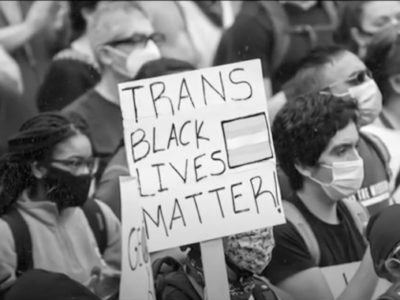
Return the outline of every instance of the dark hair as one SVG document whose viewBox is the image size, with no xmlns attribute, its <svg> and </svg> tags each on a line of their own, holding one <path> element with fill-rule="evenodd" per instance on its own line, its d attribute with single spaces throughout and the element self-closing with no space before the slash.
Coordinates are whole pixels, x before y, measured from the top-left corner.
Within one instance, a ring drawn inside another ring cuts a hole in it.
<svg viewBox="0 0 400 300">
<path fill-rule="evenodd" d="M 274 144 L 279 165 L 285 174 L 288 176 L 290 184 L 293 190 L 300 190 L 303 186 L 303 176 L 296 170 L 295 165 L 316 166 L 321 155 L 337 132 L 343 129 L 351 122 L 358 122 L 358 106 L 356 100 L 344 100 L 335 96 L 317 93 L 302 96 L 293 101 L 287 102 L 277 115 L 273 123 L 272 130 Z"/>
<path fill-rule="evenodd" d="M 86 24 L 87 26 L 85 19 L 83 18 L 82 11 L 84 9 L 88 9 L 92 11 L 94 11 L 96 8 L 99 1 L 87 1 L 71 0 L 69 1 L 70 7 L 70 16 L 71 26 L 73 30 L 74 34 L 74 39 L 78 38 L 86 29 Z"/>
<path fill-rule="evenodd" d="M 372 71 L 374 79 L 382 92 L 384 104 L 393 92 L 389 80 L 390 76 L 400 73 L 400 41 L 398 28 L 393 26 L 382 30 L 375 35 L 374 36 L 368 48 L 365 60 L 366 66 Z"/>
<path fill-rule="evenodd" d="M 59 143 L 79 133 L 85 133 L 84 125 L 76 123 L 60 113 L 44 113 L 32 118 L 23 124 L 18 133 L 8 141 L 8 151 L 0 160 L 0 215 L 4 214 L 18 198 L 25 189 L 30 188 L 34 188 L 36 181 L 31 171 L 31 164 L 34 162 L 43 162 L 50 158 L 55 146 Z"/>
<path fill-rule="evenodd" d="M 335 58 L 346 52 L 346 49 L 337 45 L 331 45 L 327 46 L 319 46 L 310 51 L 307 56 L 300 61 L 297 72 L 291 81 L 286 85 L 285 90 L 287 98 L 290 99 L 307 94 L 314 93 L 324 88 L 322 85 L 321 80 L 323 77 L 321 71 L 327 64 L 332 63 Z"/>
<path fill-rule="evenodd" d="M 364 12 L 364 5 L 368 2 L 372 1 L 343 1 L 341 5 L 343 5 L 341 8 L 341 18 L 339 26 L 335 32 L 333 37 L 335 42 L 344 46 L 349 50 L 355 53 L 359 52 L 358 51 L 358 45 L 354 40 L 351 33 L 352 28 L 362 29 L 361 24 Z"/>
</svg>

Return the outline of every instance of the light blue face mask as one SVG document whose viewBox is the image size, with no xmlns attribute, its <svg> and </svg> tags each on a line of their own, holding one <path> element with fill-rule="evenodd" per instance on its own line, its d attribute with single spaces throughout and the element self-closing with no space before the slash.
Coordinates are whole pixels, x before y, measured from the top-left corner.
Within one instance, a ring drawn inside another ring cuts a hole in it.
<svg viewBox="0 0 400 300">
<path fill-rule="evenodd" d="M 324 183 L 315 178 L 311 176 L 309 178 L 313 181 L 319 184 L 325 192 L 332 200 L 337 201 L 352 195 L 358 191 L 361 187 L 363 182 L 364 176 L 364 168 L 363 159 L 357 155 L 358 157 L 355 161 L 338 162 L 334 162 L 332 166 L 322 165 L 319 167 L 330 170 L 332 173 L 332 181 L 329 183 Z"/>
</svg>

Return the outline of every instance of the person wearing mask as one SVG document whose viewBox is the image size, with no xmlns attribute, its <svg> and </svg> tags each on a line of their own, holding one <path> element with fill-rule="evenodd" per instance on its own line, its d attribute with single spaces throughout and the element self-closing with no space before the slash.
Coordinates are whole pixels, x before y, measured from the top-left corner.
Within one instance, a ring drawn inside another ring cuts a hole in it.
<svg viewBox="0 0 400 300">
<path fill-rule="evenodd" d="M 393 160 L 393 147 L 386 147 L 387 141 L 397 141 L 399 137 L 395 132 L 386 132 L 384 137 L 367 131 L 367 125 L 372 124 L 382 111 L 382 95 L 376 83 L 372 78 L 364 63 L 353 53 L 339 46 L 328 46 L 314 49 L 302 62 L 296 75 L 284 91 L 287 101 L 294 101 L 297 96 L 321 91 L 326 94 L 332 94 L 345 99 L 355 98 L 358 102 L 360 113 L 359 125 L 361 129 L 359 148 L 359 153 L 364 161 L 364 179 L 361 189 L 348 198 L 361 202 L 369 211 L 371 215 L 392 204 L 392 194 L 395 190 L 395 180 L 399 170 L 399 163 Z M 287 198 L 292 192 L 286 176 L 282 172 L 278 172 L 280 176 L 279 180 L 283 199 Z"/>
<path fill-rule="evenodd" d="M 400 234 L 398 230 L 394 230 L 400 227 L 400 205 L 396 204 L 391 207 L 384 210 L 379 214 L 373 216 L 369 222 L 367 230 L 367 234 L 371 247 L 371 252 L 376 274 L 381 278 L 385 279 L 393 284 L 384 294 L 380 296 L 377 300 L 400 300 Z"/>
<path fill-rule="evenodd" d="M 120 223 L 106 204 L 93 200 L 88 200 L 91 184 L 98 165 L 97 161 L 93 156 L 92 143 L 81 124 L 76 124 L 61 114 L 55 113 L 46 113 L 28 120 L 21 128 L 19 133 L 10 140 L 7 154 L 0 161 L 0 234 L 2 241 L 0 245 L 0 295 L 5 294 L 19 276 L 33 268 L 62 273 L 79 282 L 91 287 L 101 286 L 111 278 L 118 277 L 121 266 L 121 232 Z M 104 251 L 100 249 L 88 216 L 84 211 L 84 206 L 90 201 L 95 202 L 98 206 L 105 225 L 107 240 Z"/>
<path fill-rule="evenodd" d="M 20 96 L 25 105 L 36 111 L 35 96 L 53 56 L 67 45 L 69 37 L 69 30 L 67 14 L 67 1 L 0 1 L 0 44 L 5 50 L 11 54 L 18 64 L 21 70 L 23 92 Z"/>
<path fill-rule="evenodd" d="M 86 121 L 93 140 L 94 152 L 102 159 L 98 176 L 100 176 L 112 155 L 116 150 L 123 136 L 122 114 L 119 104 L 118 84 L 131 80 L 136 76 L 142 65 L 148 61 L 160 58 L 160 53 L 157 43 L 161 42 L 163 37 L 159 34 L 154 32 L 152 25 L 137 3 L 128 1 L 108 1 L 100 4 L 94 17 L 92 26 L 88 30 L 89 41 L 102 70 L 102 76 L 100 82 L 93 88 L 63 109 L 64 112 L 82 119 Z"/>
<path fill-rule="evenodd" d="M 275 245 L 274 235 L 272 228 L 263 228 L 223 238 L 224 254 L 229 287 L 230 300 L 290 300 L 295 299 L 280 289 L 274 286 L 257 276 L 267 267 L 271 259 L 271 254 Z M 180 247 L 182 251 L 188 251 L 183 266 L 179 272 L 184 272 L 179 276 L 174 276 L 180 280 L 180 284 L 161 285 L 163 274 L 154 273 L 155 279 L 156 294 L 163 295 L 162 299 L 169 300 L 196 300 L 207 299 L 206 294 L 207 287 L 205 281 L 201 255 L 200 244 L 193 244 Z M 153 262 L 153 270 L 159 271 L 164 263 L 168 264 L 170 259 L 161 258 Z M 159 286 L 164 286 L 164 290 L 158 290 Z"/>
<path fill-rule="evenodd" d="M 106 168 L 101 179 L 98 183 L 95 194 L 95 198 L 105 202 L 113 211 L 118 218 L 121 219 L 121 201 L 119 183 L 119 176 L 129 176 L 129 169 L 126 154 L 126 150 L 122 139 L 121 143 Z M 191 71 L 195 69 L 191 64 L 185 61 L 166 58 L 161 58 L 161 59 L 150 61 L 144 64 L 139 71 L 134 80 L 139 80 L 168 75 L 187 71 Z"/>
<path fill-rule="evenodd" d="M 385 28 L 398 25 L 400 21 L 400 1 L 339 1 L 341 6 L 341 21 L 339 26 L 334 35 L 335 42 L 344 46 L 349 50 L 356 54 L 361 58 L 364 59 L 367 51 L 367 48 L 372 39 L 373 35 L 379 31 Z"/>
<path fill-rule="evenodd" d="M 69 1 L 69 14 L 73 35 L 72 42 L 69 47 L 56 54 L 52 61 L 36 96 L 36 101 L 39 111 L 43 112 L 47 111 L 60 110 L 82 95 L 97 84 L 100 79 L 101 71 L 90 45 L 88 37 L 87 28 L 92 26 L 93 18 L 99 1 Z"/>
<path fill-rule="evenodd" d="M 314 47 L 318 45 L 329 45 L 333 43 L 332 35 L 338 23 L 336 1 L 264 1 L 244 1 L 242 6 L 232 26 L 226 30 L 221 39 L 214 58 L 214 65 L 220 65 L 253 59 L 261 59 L 265 88 L 268 97 L 280 91 L 283 84 L 293 76 L 298 62 L 303 57 Z"/>
<path fill-rule="evenodd" d="M 359 118 L 357 100 L 345 100 L 329 94 L 315 93 L 299 97 L 287 103 L 277 115 L 272 126 L 272 133 L 279 166 L 288 177 L 293 192 L 284 205 L 287 223 L 273 227 L 276 242 L 271 262 L 262 274 L 272 283 L 299 300 L 314 299 L 334 299 L 329 287 L 320 268 L 363 260 L 356 274 L 338 299 L 367 299 L 372 296 L 378 279 L 374 273 L 370 253 L 364 240 L 361 226 L 356 225 L 362 222 L 354 217 L 349 204 L 340 200 L 352 195 L 361 187 L 364 177 L 364 163 L 357 150 L 360 137 L 358 129 Z M 307 222 L 319 248 L 319 257 L 315 257 L 301 231 L 291 217 L 290 210 L 295 210 Z M 361 204 L 353 202 L 359 206 L 360 212 L 364 209 Z M 369 216 L 365 213 L 365 222 Z"/>
<path fill-rule="evenodd" d="M 400 57 L 400 37 L 399 39 L 400 28 L 396 27 L 390 27 L 376 34 L 369 45 L 365 61 L 367 67 L 372 73 L 374 79 L 377 83 L 383 95 L 383 109 L 380 115 L 374 123 L 375 125 L 391 129 L 400 130 Z"/>
</svg>

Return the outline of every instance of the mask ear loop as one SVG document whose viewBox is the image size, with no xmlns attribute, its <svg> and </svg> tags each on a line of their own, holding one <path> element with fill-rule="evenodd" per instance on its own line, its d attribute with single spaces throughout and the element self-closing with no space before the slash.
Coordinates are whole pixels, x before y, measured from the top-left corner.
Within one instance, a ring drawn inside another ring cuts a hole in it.
<svg viewBox="0 0 400 300">
<path fill-rule="evenodd" d="M 331 170 L 332 172 L 332 180 L 329 184 L 325 183 L 322 182 L 312 176 L 313 175 L 308 176 L 308 178 L 309 178 L 313 181 L 322 186 L 329 187 L 331 186 L 334 181 L 335 177 L 334 175 L 334 171 L 333 167 L 323 164 L 320 164 L 319 166 L 327 168 Z"/>
</svg>

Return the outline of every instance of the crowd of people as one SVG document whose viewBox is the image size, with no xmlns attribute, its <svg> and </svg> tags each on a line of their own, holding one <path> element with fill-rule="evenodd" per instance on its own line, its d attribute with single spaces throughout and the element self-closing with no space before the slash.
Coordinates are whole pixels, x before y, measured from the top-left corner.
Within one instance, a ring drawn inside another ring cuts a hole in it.
<svg viewBox="0 0 400 300">
<path fill-rule="evenodd" d="M 266 1 L 72 1 L 0 1 L 0 264 L 0 300 L 41 299 L 118 299 L 121 270 L 121 201 L 118 177 L 129 175 L 118 89 L 118 83 L 155 77 L 260 58 L 277 163 L 279 182 L 286 220 L 285 224 L 223 238 L 230 296 L 232 300 L 310 300 L 371 300 L 380 277 L 393 284 L 378 300 L 400 299 L 400 200 L 400 1 Z M 206 287 L 199 243 L 176 248 L 175 277 L 179 284 L 161 287 L 155 284 L 157 300 L 204 300 Z M 322 272 L 322 268 L 360 261 L 358 269 L 342 293 L 335 298 Z"/>
</svg>

